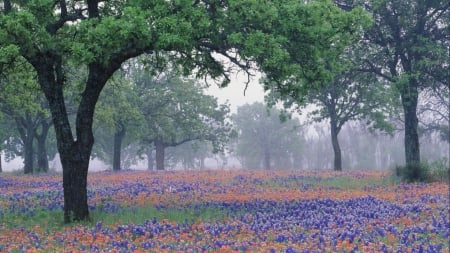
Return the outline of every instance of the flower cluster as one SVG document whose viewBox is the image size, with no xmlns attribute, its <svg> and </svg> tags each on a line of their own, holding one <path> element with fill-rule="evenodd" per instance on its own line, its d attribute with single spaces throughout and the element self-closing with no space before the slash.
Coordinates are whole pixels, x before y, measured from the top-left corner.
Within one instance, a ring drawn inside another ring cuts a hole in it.
<svg viewBox="0 0 450 253">
<path fill-rule="evenodd" d="M 3 175 L 0 179 L 0 232 L 0 252 L 236 252 L 449 252 L 450 226 L 448 204 L 448 186 L 444 184 L 395 184 L 386 179 L 386 175 L 378 172 L 349 172 L 345 173 L 293 171 L 239 171 L 196 171 L 162 172 L 134 171 L 89 173 L 88 188 L 89 207 L 92 212 L 122 215 L 123 213 L 152 207 L 162 214 L 179 213 L 190 213 L 191 218 L 183 221 L 175 220 L 170 217 L 147 217 L 141 222 L 122 222 L 109 224 L 101 219 L 89 224 L 51 228 L 45 224 L 27 226 L 20 223 L 27 219 L 38 219 L 42 212 L 55 212 L 62 217 L 63 200 L 61 179 L 59 175 L 25 176 Z M 212 217 L 204 217 L 205 210 L 210 213 Z"/>
</svg>

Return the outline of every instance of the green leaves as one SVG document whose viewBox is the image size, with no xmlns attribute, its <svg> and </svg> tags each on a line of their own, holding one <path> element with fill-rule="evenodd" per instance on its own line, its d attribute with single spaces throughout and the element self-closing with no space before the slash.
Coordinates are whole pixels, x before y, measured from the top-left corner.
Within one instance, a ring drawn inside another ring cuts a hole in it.
<svg viewBox="0 0 450 253">
<path fill-rule="evenodd" d="M 11 44 L 4 47 L 0 47 L 0 66 L 3 64 L 11 62 L 17 57 L 19 56 L 19 48 L 16 46 Z M 1 34 L 0 36 L 1 38 Z"/>
<path fill-rule="evenodd" d="M 112 16 L 104 17 L 100 19 L 93 19 L 82 22 L 77 27 L 72 27 L 75 40 L 70 45 L 70 49 L 72 53 L 79 62 L 89 63 L 95 60 L 105 62 L 109 61 L 112 55 L 118 53 L 124 49 L 136 47 L 137 48 L 145 48 L 152 44 L 152 34 L 151 34 L 148 20 L 150 16 L 148 11 L 136 9 L 138 8 L 128 7 L 123 10 L 123 14 L 119 18 Z"/>
</svg>

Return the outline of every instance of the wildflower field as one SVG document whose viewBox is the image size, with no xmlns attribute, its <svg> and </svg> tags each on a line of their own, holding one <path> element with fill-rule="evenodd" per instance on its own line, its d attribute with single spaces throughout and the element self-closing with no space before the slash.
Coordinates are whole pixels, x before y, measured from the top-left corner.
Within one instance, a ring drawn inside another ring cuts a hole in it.
<svg viewBox="0 0 450 253">
<path fill-rule="evenodd" d="M 63 207 L 62 176 L 57 174 L 24 176 L 5 174 L 0 175 L 0 252 L 449 252 L 450 227 L 449 214 L 449 186 L 444 183 L 420 184 L 404 184 L 396 182 L 392 177 L 380 172 L 347 172 L 263 171 L 238 170 L 234 171 L 189 171 L 167 172 L 133 171 L 90 173 L 88 177 L 88 193 L 92 222 L 63 225 Z"/>
</svg>

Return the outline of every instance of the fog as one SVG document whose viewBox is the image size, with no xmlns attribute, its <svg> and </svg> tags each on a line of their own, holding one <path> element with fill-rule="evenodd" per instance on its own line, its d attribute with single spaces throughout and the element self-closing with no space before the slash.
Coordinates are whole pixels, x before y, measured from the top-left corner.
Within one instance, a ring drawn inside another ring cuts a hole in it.
<svg viewBox="0 0 450 253">
<path fill-rule="evenodd" d="M 342 152 L 343 166 L 343 170 L 391 170 L 396 166 L 404 164 L 404 144 L 402 131 L 395 132 L 392 136 L 381 132 L 371 132 L 360 122 L 353 122 L 343 127 L 339 136 Z M 319 123 L 304 126 L 298 130 L 304 133 L 299 158 L 301 163 L 292 168 L 276 168 L 280 169 L 331 170 L 333 165 L 333 151 L 330 138 L 329 129 L 326 123 Z M 448 164 L 448 159 L 450 151 L 448 142 L 442 140 L 437 133 L 422 135 L 420 139 L 421 149 L 421 161 L 426 162 L 431 162 L 440 161 Z M 238 169 L 243 168 L 238 158 L 232 152 L 222 156 L 209 153 L 204 160 L 204 169 Z M 183 145 L 178 148 L 168 148 L 167 170 L 190 169 L 200 169 L 195 165 L 187 168 L 178 162 L 169 162 L 175 158 L 170 156 L 171 152 L 184 152 L 181 150 L 193 148 L 189 145 Z M 3 171 L 9 171 L 20 170 L 23 166 L 23 160 L 20 158 L 16 158 L 11 161 L 6 162 L 2 154 L 2 161 Z M 104 170 L 111 170 L 111 166 L 100 160 L 95 158 L 90 161 L 89 171 L 92 172 Z M 132 162 L 128 169 L 147 170 L 147 161 L 144 159 L 136 159 L 134 163 Z M 58 155 L 48 163 L 51 170 L 60 172 L 62 167 Z"/>
</svg>

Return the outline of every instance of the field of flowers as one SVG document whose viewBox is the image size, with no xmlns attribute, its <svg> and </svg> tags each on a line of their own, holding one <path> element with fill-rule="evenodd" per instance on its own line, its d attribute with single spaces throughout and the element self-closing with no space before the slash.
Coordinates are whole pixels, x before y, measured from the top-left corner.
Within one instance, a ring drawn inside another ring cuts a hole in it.
<svg viewBox="0 0 450 253">
<path fill-rule="evenodd" d="M 89 223 L 70 225 L 62 225 L 62 175 L 17 176 L 10 174 L 0 174 L 0 252 L 449 252 L 450 227 L 449 214 L 449 186 L 443 183 L 423 184 L 397 184 L 391 177 L 379 172 L 348 172 L 260 171 L 238 170 L 234 171 L 189 171 L 167 172 L 131 171 L 90 173 L 88 177 L 89 204 L 93 220 Z"/>
</svg>

